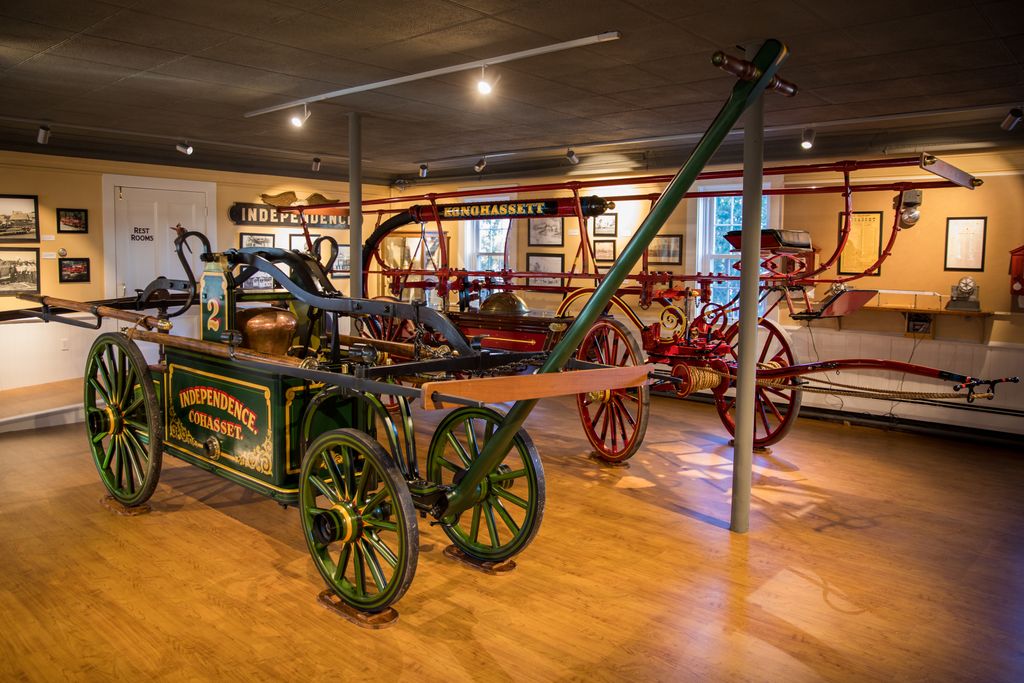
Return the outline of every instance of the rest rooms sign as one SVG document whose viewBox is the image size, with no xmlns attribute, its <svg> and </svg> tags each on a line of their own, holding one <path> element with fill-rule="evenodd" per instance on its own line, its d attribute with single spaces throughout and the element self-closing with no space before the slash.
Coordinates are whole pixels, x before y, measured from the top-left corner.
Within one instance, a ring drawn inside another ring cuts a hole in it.
<svg viewBox="0 0 1024 683">
<path fill-rule="evenodd" d="M 238 202 L 233 204 L 229 211 L 229 216 L 234 224 L 246 226 L 297 226 L 301 225 L 298 213 L 281 213 L 274 207 L 263 204 Z M 309 227 L 344 229 L 348 227 L 348 219 L 344 216 L 307 215 L 306 222 Z"/>
</svg>

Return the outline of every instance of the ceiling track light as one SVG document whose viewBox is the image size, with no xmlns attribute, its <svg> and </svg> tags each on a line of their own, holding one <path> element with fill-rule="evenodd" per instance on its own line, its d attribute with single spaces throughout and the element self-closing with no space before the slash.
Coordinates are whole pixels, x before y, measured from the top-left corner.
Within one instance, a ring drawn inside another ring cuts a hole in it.
<svg viewBox="0 0 1024 683">
<path fill-rule="evenodd" d="M 473 168 L 476 173 L 481 173 L 485 168 L 487 164 L 486 157 L 481 157 L 479 161 L 475 164 Z"/>
<path fill-rule="evenodd" d="M 568 148 L 565 157 L 571 163 L 569 164 L 575 165 L 579 164 L 580 160 L 578 156 L 572 148 Z"/>
<path fill-rule="evenodd" d="M 48 144 L 50 138 L 51 132 L 49 127 L 45 125 L 40 125 L 37 132 L 37 143 L 43 145 Z"/>
<path fill-rule="evenodd" d="M 321 167 L 321 158 L 315 156 L 312 160 L 311 168 L 313 172 L 319 172 Z"/>
<path fill-rule="evenodd" d="M 427 178 L 429 172 L 429 168 L 427 164 L 420 164 L 418 171 L 418 176 L 421 178 Z"/>
<path fill-rule="evenodd" d="M 492 80 L 494 81 L 488 79 L 486 73 L 486 66 L 481 66 L 481 72 L 480 77 L 477 83 L 477 91 L 482 95 L 487 95 L 491 94 L 502 76 L 499 74 Z"/>
<path fill-rule="evenodd" d="M 303 104 L 303 109 L 302 114 L 296 113 L 291 117 L 290 121 L 293 126 L 297 128 L 301 128 L 309 118 L 311 113 L 306 104 Z"/>
<path fill-rule="evenodd" d="M 1000 125 L 1001 129 L 1008 132 L 1014 130 L 1016 127 L 1024 117 L 1024 112 L 1020 107 L 1015 107 L 1010 109 L 1006 116 Z"/>
<path fill-rule="evenodd" d="M 178 143 L 175 147 L 177 151 L 183 154 L 188 156 L 193 154 L 194 149 L 192 145 L 186 142 L 182 143 Z"/>
<path fill-rule="evenodd" d="M 802 131 L 800 146 L 803 150 L 809 150 L 813 148 L 815 137 L 815 131 L 811 128 L 807 128 Z"/>
</svg>

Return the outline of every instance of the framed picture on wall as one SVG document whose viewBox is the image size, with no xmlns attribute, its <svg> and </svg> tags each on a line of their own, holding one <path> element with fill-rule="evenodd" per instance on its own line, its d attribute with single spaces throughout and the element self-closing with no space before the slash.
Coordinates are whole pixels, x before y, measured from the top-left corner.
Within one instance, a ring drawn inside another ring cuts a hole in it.
<svg viewBox="0 0 1024 683">
<path fill-rule="evenodd" d="M 240 248 L 273 248 L 275 245 L 275 236 L 271 233 L 257 233 L 241 232 L 239 235 L 239 244 Z"/>
<path fill-rule="evenodd" d="M 663 236 L 656 236 L 651 242 L 648 251 L 648 262 L 652 265 L 682 265 L 682 235 L 665 235 Z"/>
<path fill-rule="evenodd" d="M 59 278 L 59 283 L 86 283 L 90 282 L 90 258 L 58 258 Z"/>
<path fill-rule="evenodd" d="M 346 278 L 350 276 L 351 262 L 351 250 L 349 244 L 339 244 L 337 257 L 334 263 L 330 266 L 329 272 L 332 277 Z"/>
<path fill-rule="evenodd" d="M 947 217 L 944 271 L 984 271 L 986 238 L 987 217 Z"/>
<path fill-rule="evenodd" d="M 595 261 L 600 262 L 613 262 L 617 257 L 616 240 L 594 240 L 593 243 Z"/>
<path fill-rule="evenodd" d="M 528 246 L 564 246 L 563 220 L 561 217 L 539 217 L 529 219 L 528 232 Z"/>
<path fill-rule="evenodd" d="M 39 293 L 39 248 L 14 248 L 0 247 L 0 296 L 13 296 L 23 293 Z"/>
<path fill-rule="evenodd" d="M 533 273 L 561 273 L 564 269 L 564 255 L 560 254 L 527 253 L 527 271 Z M 528 279 L 528 286 L 547 287 L 557 287 L 563 285 L 563 279 L 556 277 L 532 277 Z"/>
<path fill-rule="evenodd" d="M 76 233 L 83 234 L 88 233 L 88 211 L 85 209 L 78 209 L 56 208 L 57 233 Z"/>
<path fill-rule="evenodd" d="M 289 235 L 289 249 L 304 252 L 308 251 L 304 233 L 294 233 Z M 319 234 L 310 234 L 309 236 L 311 241 L 315 242 L 320 236 Z"/>
<path fill-rule="evenodd" d="M 617 236 L 617 213 L 608 213 L 593 217 L 593 235 L 596 237 L 600 236 L 605 237 L 613 237 Z"/>
<path fill-rule="evenodd" d="M 856 275 L 865 272 L 877 261 L 881 254 L 883 212 L 855 212 L 850 215 L 850 233 L 845 247 L 840 253 L 838 263 L 838 274 L 843 275 Z M 839 212 L 839 240 L 841 238 L 845 220 L 845 212 Z M 869 276 L 881 276 L 881 268 L 873 272 Z"/>
<path fill-rule="evenodd" d="M 39 242 L 38 195 L 8 195 L 0 194 L 0 242 Z"/>
</svg>

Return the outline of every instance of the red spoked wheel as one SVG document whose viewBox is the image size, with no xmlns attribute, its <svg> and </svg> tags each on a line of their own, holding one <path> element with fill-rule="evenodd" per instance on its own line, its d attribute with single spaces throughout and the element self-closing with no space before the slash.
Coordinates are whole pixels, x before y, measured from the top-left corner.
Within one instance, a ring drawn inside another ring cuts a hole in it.
<svg viewBox="0 0 1024 683">
<path fill-rule="evenodd" d="M 405 343 L 412 343 L 415 339 L 416 330 L 414 324 L 411 320 L 386 316 L 374 315 L 367 315 L 354 318 L 354 325 L 360 336 L 366 338 Z M 391 414 L 399 411 L 398 399 L 392 395 L 382 395 L 381 399 L 384 405 Z M 387 296 L 374 297 L 379 300 L 399 302 L 395 298 Z M 390 359 L 398 361 L 407 361 L 413 359 L 391 355 Z"/>
<path fill-rule="evenodd" d="M 632 456 L 641 445 L 647 428 L 650 399 L 649 386 L 643 386 L 577 394 L 577 404 L 584 431 L 598 458 L 611 463 L 623 462 Z M 576 358 L 588 362 L 620 367 L 641 365 L 644 361 L 641 349 L 624 324 L 614 319 L 606 318 L 598 321 L 591 327 L 576 353 Z"/>
<path fill-rule="evenodd" d="M 415 337 L 415 325 L 411 320 L 386 316 L 366 315 L 355 318 L 355 326 L 361 336 L 373 339 L 405 343 L 411 343 Z M 396 298 L 384 296 L 374 298 L 377 300 L 398 302 Z M 400 360 L 412 360 L 404 358 Z"/>
<path fill-rule="evenodd" d="M 755 389 L 754 447 L 766 447 L 778 442 L 789 432 L 796 420 L 801 406 L 802 392 L 796 389 L 796 377 L 780 379 L 775 386 L 759 384 Z M 792 366 L 797 364 L 789 335 L 774 322 L 762 319 L 759 323 L 756 358 L 759 368 L 768 368 Z M 735 435 L 735 415 L 736 411 L 735 382 L 730 382 L 728 390 L 716 395 L 716 407 L 723 423 L 730 434 Z M 739 327 L 737 323 L 729 327 L 724 334 L 723 341 L 729 345 L 729 355 L 724 358 L 731 372 L 735 372 L 739 353 Z"/>
</svg>

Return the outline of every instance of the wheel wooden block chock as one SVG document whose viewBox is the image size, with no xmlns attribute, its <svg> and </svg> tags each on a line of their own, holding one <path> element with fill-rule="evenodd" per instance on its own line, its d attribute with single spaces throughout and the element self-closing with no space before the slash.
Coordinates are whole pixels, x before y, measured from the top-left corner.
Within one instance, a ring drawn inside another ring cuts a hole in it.
<svg viewBox="0 0 1024 683">
<path fill-rule="evenodd" d="M 100 501 L 101 505 L 111 512 L 121 516 L 139 516 L 147 514 L 151 512 L 151 507 L 147 504 L 143 504 L 135 506 L 126 506 L 109 495 L 104 497 Z"/>
<path fill-rule="evenodd" d="M 365 612 L 357 609 L 345 603 L 329 589 L 318 594 L 317 601 L 326 608 L 359 627 L 374 630 L 386 628 L 397 622 L 400 614 L 391 606 L 380 612 Z"/>
<path fill-rule="evenodd" d="M 507 573 L 515 569 L 517 565 L 514 561 L 510 559 L 499 562 L 481 561 L 474 558 L 466 554 L 454 545 L 449 545 L 443 551 L 444 555 L 468 567 L 490 575 L 498 575 Z"/>
</svg>

